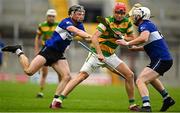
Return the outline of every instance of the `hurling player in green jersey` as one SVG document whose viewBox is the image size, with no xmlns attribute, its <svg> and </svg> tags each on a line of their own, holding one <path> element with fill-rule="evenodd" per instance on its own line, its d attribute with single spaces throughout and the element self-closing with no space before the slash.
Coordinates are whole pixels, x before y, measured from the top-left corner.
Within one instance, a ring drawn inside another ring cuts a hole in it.
<svg viewBox="0 0 180 113">
<path fill-rule="evenodd" d="M 52 35 L 55 29 L 58 24 L 59 23 L 55 21 L 56 15 L 57 15 L 56 10 L 52 9 L 48 9 L 46 13 L 46 21 L 43 22 L 39 24 L 36 34 L 34 45 L 35 45 L 35 52 L 36 56 L 38 54 L 40 49 L 38 49 L 44 47 L 45 43 L 46 40 L 50 38 L 51 38 Z M 42 98 L 44 94 L 43 95 L 44 86 L 45 88 L 45 83 L 47 76 L 48 72 L 48 68 L 47 66 L 43 66 L 41 71 L 43 72 L 41 73 L 42 75 L 40 79 L 40 90 L 37 95 L 37 97 Z M 60 78 L 59 79 L 60 81 Z"/>
<path fill-rule="evenodd" d="M 116 39 L 117 41 L 118 37 L 116 37 L 111 33 L 109 29 L 105 27 L 106 26 L 101 23 L 100 23 L 97 28 L 97 29 L 92 37 L 92 43 L 93 43 L 95 47 L 93 49 L 94 52 L 97 52 L 98 58 L 91 53 L 89 55 L 81 69 L 79 73 L 76 77 L 69 81 L 62 93 L 60 97 L 62 102 L 65 97 L 79 84 L 84 80 L 92 73 L 101 66 L 104 62 L 100 62 L 105 59 L 112 67 L 117 69 L 120 73 L 124 75 L 126 79 L 125 81 L 125 85 L 129 101 L 129 110 L 134 111 L 139 111 L 139 107 L 135 104 L 134 91 L 134 74 L 126 64 L 126 63 L 117 57 L 115 53 L 115 49 L 119 46 L 116 43 Z M 113 10 L 113 16 L 110 16 L 106 18 L 107 21 L 111 29 L 113 29 L 116 33 L 120 34 L 124 34 L 127 35 L 127 40 L 131 40 L 134 39 L 132 24 L 128 17 L 127 19 L 125 16 L 126 12 L 126 5 L 123 3 L 117 2 Z"/>
</svg>

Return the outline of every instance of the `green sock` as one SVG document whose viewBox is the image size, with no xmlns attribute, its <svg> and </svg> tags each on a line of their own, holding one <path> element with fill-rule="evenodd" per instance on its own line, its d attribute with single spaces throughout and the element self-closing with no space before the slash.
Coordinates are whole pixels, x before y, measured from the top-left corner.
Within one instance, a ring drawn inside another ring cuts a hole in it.
<svg viewBox="0 0 180 113">
<path fill-rule="evenodd" d="M 42 86 L 40 89 L 40 92 L 43 92 L 44 88 Z"/>
<path fill-rule="evenodd" d="M 66 97 L 67 96 L 61 95 L 60 94 L 59 98 L 62 102 Z"/>
<path fill-rule="evenodd" d="M 135 104 L 135 99 L 129 99 L 129 104 L 131 105 Z"/>
<path fill-rule="evenodd" d="M 161 91 L 160 92 L 160 93 L 164 100 L 165 99 L 168 97 L 169 97 L 169 95 L 166 89 L 165 89 Z"/>
</svg>

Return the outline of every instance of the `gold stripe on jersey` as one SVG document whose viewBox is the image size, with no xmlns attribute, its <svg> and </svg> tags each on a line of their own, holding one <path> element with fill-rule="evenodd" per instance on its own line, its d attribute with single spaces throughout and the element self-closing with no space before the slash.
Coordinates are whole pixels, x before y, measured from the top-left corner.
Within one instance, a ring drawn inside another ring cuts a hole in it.
<svg viewBox="0 0 180 113">
<path fill-rule="evenodd" d="M 102 51 L 106 51 L 107 53 L 112 54 L 115 52 L 115 49 L 110 48 L 108 45 L 100 44 L 100 47 Z M 106 56 L 105 54 L 104 56 Z M 108 56 L 107 55 L 107 57 L 108 57 Z"/>
</svg>

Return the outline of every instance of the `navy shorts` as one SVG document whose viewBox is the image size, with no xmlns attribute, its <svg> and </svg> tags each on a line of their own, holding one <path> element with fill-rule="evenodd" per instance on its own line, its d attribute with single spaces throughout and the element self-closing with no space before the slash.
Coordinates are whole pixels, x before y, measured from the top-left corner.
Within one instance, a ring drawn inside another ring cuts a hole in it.
<svg viewBox="0 0 180 113">
<path fill-rule="evenodd" d="M 173 64 L 173 60 L 160 60 L 156 61 L 151 61 L 151 62 L 147 67 L 151 68 L 152 69 L 158 73 L 159 73 L 159 75 L 163 76 L 163 74 L 169 70 Z"/>
<path fill-rule="evenodd" d="M 51 65 L 59 60 L 62 60 L 66 59 L 63 53 L 60 52 L 52 48 L 47 47 L 43 47 L 39 53 L 38 54 L 44 57 L 46 60 L 45 66 L 51 66 Z"/>
</svg>

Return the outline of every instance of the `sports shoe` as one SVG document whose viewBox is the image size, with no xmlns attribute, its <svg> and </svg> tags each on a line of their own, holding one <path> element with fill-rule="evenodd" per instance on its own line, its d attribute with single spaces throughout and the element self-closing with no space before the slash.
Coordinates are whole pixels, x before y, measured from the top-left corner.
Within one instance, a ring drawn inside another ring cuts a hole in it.
<svg viewBox="0 0 180 113">
<path fill-rule="evenodd" d="M 166 98 L 163 102 L 163 104 L 160 110 L 160 111 L 164 112 L 165 111 L 170 107 L 175 104 L 175 101 L 170 97 Z"/>
<path fill-rule="evenodd" d="M 22 51 L 22 49 L 21 45 L 16 45 L 14 46 L 7 46 L 3 48 L 2 47 L 2 51 L 6 52 L 10 52 L 15 53 L 17 49 L 21 49 Z"/>
<path fill-rule="evenodd" d="M 128 108 L 129 110 L 133 112 L 137 112 L 141 110 L 140 109 L 139 105 L 133 104 L 134 105 L 130 105 Z"/>
<path fill-rule="evenodd" d="M 151 107 L 152 106 L 142 106 L 140 112 L 152 112 Z"/>
<path fill-rule="evenodd" d="M 45 95 L 41 92 L 39 92 L 36 97 L 39 98 L 43 98 L 44 96 Z"/>
<path fill-rule="evenodd" d="M 51 102 L 50 108 L 55 109 L 63 108 L 61 106 L 62 101 L 59 99 L 53 99 L 52 104 Z"/>
</svg>

